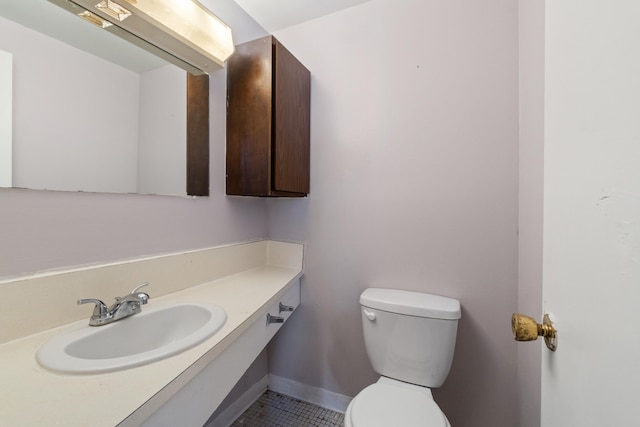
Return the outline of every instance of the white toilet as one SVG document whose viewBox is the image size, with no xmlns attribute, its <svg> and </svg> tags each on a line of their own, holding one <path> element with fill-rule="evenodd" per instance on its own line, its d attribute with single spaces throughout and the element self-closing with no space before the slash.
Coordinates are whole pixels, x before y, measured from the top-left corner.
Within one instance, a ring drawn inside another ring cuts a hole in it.
<svg viewBox="0 0 640 427">
<path fill-rule="evenodd" d="M 364 336 L 368 356 L 375 371 L 382 375 L 378 381 L 362 390 L 350 403 L 345 413 L 345 427 L 450 427 L 449 422 L 434 400 L 430 389 L 441 386 L 448 375 L 452 362 L 457 332 L 458 319 L 461 315 L 460 303 L 456 299 L 409 291 L 375 288 L 364 290 L 360 298 Z"/>
</svg>

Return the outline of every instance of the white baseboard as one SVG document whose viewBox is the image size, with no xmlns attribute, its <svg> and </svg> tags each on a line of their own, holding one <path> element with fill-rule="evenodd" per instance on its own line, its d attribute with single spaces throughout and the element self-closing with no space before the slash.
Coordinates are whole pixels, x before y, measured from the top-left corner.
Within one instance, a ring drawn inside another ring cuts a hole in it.
<svg viewBox="0 0 640 427">
<path fill-rule="evenodd" d="M 211 422 L 205 426 L 208 427 L 228 427 L 241 415 L 256 401 L 257 401 L 268 388 L 269 380 L 269 376 L 267 374 L 252 386 Z"/>
<path fill-rule="evenodd" d="M 290 396 L 331 410 L 343 413 L 345 412 L 352 398 L 333 392 L 304 384 L 285 378 L 269 374 L 268 388 L 272 391 Z"/>
</svg>

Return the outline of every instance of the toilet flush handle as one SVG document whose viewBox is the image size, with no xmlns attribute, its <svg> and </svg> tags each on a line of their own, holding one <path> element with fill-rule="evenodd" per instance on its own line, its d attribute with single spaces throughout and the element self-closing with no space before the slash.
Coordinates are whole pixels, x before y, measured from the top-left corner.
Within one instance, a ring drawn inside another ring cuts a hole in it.
<svg viewBox="0 0 640 427">
<path fill-rule="evenodd" d="M 371 321 L 373 321 L 376 319 L 376 315 L 375 312 L 373 312 L 365 308 L 363 308 L 363 312 L 367 318 Z"/>
</svg>

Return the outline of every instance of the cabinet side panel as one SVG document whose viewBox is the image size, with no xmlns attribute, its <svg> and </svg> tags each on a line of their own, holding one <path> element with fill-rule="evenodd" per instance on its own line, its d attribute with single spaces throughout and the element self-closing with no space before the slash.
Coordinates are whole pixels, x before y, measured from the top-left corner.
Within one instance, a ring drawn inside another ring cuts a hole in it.
<svg viewBox="0 0 640 427">
<path fill-rule="evenodd" d="M 275 124 L 275 133 L 273 165 L 274 190 L 278 191 L 307 194 L 309 190 L 310 134 L 310 73 L 290 52 L 274 39 L 275 45 L 275 92 L 276 96 L 274 104 Z"/>
<path fill-rule="evenodd" d="M 187 72 L 187 194 L 195 196 L 209 196 L 209 75 L 193 75 Z"/>
<path fill-rule="evenodd" d="M 243 195 L 266 196 L 270 187 L 271 124 L 272 120 L 271 108 L 272 88 L 272 51 L 271 36 L 263 38 L 237 46 L 235 52 L 227 62 L 227 195 Z"/>
</svg>

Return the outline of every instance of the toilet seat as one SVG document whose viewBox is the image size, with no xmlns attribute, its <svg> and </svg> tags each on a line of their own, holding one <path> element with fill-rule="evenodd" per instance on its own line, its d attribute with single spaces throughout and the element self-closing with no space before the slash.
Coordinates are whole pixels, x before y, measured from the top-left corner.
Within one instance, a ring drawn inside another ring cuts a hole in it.
<svg viewBox="0 0 640 427">
<path fill-rule="evenodd" d="M 429 389 L 400 382 L 383 377 L 380 381 L 365 388 L 353 399 L 347 410 L 345 418 L 346 426 L 355 427 L 385 427 L 394 426 L 411 427 L 415 426 L 426 427 L 451 427 L 445 416 L 433 399 Z"/>
</svg>

